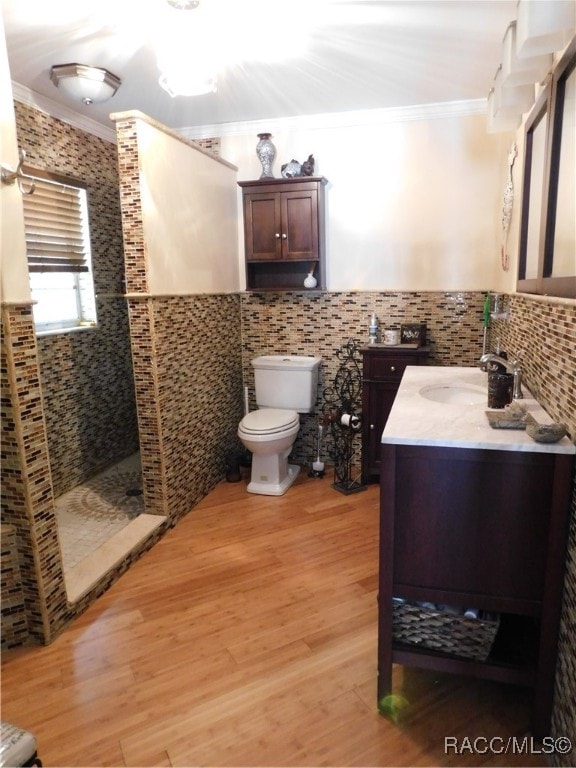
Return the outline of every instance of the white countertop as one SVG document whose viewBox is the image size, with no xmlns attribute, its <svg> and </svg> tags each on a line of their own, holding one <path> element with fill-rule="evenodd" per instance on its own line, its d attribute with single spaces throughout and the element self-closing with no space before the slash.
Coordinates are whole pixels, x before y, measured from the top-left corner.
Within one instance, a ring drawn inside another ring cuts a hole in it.
<svg viewBox="0 0 576 768">
<path fill-rule="evenodd" d="M 552 444 L 535 442 L 524 430 L 495 429 L 490 426 L 486 414 L 487 408 L 487 374 L 475 367 L 407 366 L 382 436 L 382 443 L 395 444 L 471 448 L 547 453 L 575 454 L 576 447 L 567 436 Z M 459 385 L 472 391 L 484 390 L 486 397 L 478 404 L 458 404 L 434 401 L 423 396 L 420 391 L 432 387 L 453 387 Z M 524 398 L 519 401 L 540 424 L 547 424 L 553 421 L 523 384 Z"/>
</svg>

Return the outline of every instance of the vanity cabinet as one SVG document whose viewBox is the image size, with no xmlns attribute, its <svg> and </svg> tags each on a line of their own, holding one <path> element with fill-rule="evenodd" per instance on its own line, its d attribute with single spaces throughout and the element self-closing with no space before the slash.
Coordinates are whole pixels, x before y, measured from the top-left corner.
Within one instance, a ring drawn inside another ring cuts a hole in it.
<svg viewBox="0 0 576 768">
<path fill-rule="evenodd" d="M 407 370 L 381 441 L 378 681 L 378 702 L 392 692 L 392 664 L 401 664 L 520 685 L 532 689 L 532 732 L 537 739 L 550 733 L 566 554 L 570 517 L 570 500 L 575 448 L 567 438 L 554 445 L 535 444 L 523 430 L 491 430 L 485 415 L 485 404 L 454 407 L 429 401 L 419 394 L 431 380 L 439 387 L 449 387 L 457 369 L 429 367 L 427 378 L 417 369 Z M 498 630 L 483 662 L 424 647 L 427 643 L 401 642 L 395 638 L 393 626 L 393 599 L 477 609 L 499 615 Z M 525 391 L 525 405 L 542 424 L 547 415 Z M 463 369 L 463 386 L 470 386 L 483 379 L 478 371 Z"/>
<path fill-rule="evenodd" d="M 381 436 L 390 412 L 406 366 L 426 364 L 430 350 L 428 346 L 404 345 L 392 346 L 372 345 L 362 349 L 363 371 L 362 398 L 362 481 L 365 485 L 370 482 L 377 482 L 380 476 L 381 458 Z"/>
<path fill-rule="evenodd" d="M 325 288 L 325 223 L 324 188 L 327 182 L 323 177 L 300 177 L 293 179 L 268 179 L 238 182 L 243 192 L 243 204 L 247 290 L 305 290 L 304 281 L 309 272 L 313 271 L 319 289 Z"/>
</svg>

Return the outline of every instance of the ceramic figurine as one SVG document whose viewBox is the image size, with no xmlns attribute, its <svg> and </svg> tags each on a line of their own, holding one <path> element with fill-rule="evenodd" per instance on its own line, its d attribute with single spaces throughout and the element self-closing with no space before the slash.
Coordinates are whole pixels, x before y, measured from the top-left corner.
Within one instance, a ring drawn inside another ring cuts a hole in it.
<svg viewBox="0 0 576 768">
<path fill-rule="evenodd" d="M 301 164 L 297 160 L 293 159 L 288 163 L 283 164 L 281 167 L 281 174 L 283 178 L 293 178 L 305 176 L 313 176 L 315 161 L 313 155 L 309 154 L 308 159 Z"/>
<path fill-rule="evenodd" d="M 314 176 L 314 170 L 315 162 L 314 158 L 312 154 L 310 154 L 307 159 L 307 160 L 302 163 L 301 168 L 301 174 L 304 176 Z"/>
<path fill-rule="evenodd" d="M 287 178 L 292 178 L 297 177 L 301 175 L 301 165 L 297 160 L 293 159 L 288 163 L 281 165 L 281 173 L 282 177 Z"/>
</svg>

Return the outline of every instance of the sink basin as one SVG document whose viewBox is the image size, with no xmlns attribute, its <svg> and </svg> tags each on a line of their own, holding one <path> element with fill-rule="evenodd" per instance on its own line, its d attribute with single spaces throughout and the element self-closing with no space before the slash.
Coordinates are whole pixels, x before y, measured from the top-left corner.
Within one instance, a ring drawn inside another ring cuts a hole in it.
<svg viewBox="0 0 576 768">
<path fill-rule="evenodd" d="M 420 390 L 420 395 L 429 400 L 436 402 L 454 405 L 475 405 L 487 402 L 487 393 L 483 388 L 472 385 L 462 384 L 457 384 L 453 385 L 432 385 L 424 387 Z"/>
</svg>

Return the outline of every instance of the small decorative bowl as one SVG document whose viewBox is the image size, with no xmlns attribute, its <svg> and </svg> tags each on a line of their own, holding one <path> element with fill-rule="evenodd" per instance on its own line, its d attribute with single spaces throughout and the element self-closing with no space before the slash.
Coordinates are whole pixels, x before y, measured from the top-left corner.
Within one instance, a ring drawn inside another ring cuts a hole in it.
<svg viewBox="0 0 576 768">
<path fill-rule="evenodd" d="M 554 443 L 558 441 L 567 434 L 567 430 L 563 424 L 556 423 L 546 424 L 540 424 L 534 421 L 529 421 L 526 425 L 526 431 L 528 434 L 534 441 L 542 443 Z"/>
</svg>

